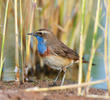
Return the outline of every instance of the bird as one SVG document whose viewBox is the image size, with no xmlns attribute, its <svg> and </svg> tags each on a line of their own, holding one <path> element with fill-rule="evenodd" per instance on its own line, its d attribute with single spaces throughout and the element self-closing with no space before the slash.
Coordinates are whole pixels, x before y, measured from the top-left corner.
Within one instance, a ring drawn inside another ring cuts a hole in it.
<svg viewBox="0 0 110 100">
<path fill-rule="evenodd" d="M 59 40 L 57 38 L 53 33 L 52 31 L 48 29 L 42 28 L 43 29 L 39 29 L 36 31 L 31 33 L 27 33 L 27 35 L 29 35 L 33 36 L 37 39 L 38 43 L 37 46 L 38 52 L 43 61 L 43 63 L 47 65 L 51 68 L 59 71 L 57 76 L 54 81 L 55 84 L 56 82 L 57 81 L 59 76 L 62 71 L 64 72 L 63 77 L 61 83 L 61 87 L 64 83 L 64 82 L 66 74 L 67 69 L 73 65 L 74 63 L 78 63 L 79 61 L 79 57 L 78 53 L 67 46 L 62 42 Z M 90 63 L 83 58 L 85 57 L 81 58 L 84 60 L 81 62 L 86 63 Z"/>
</svg>

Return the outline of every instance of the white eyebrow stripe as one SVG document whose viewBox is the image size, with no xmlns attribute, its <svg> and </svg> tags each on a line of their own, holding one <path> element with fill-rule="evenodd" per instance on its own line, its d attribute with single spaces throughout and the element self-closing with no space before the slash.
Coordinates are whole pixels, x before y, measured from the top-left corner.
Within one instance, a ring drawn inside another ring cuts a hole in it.
<svg viewBox="0 0 110 100">
<path fill-rule="evenodd" d="M 45 31 L 36 31 L 39 32 L 46 33 L 47 34 L 51 32 L 47 31 L 43 30 Z"/>
</svg>

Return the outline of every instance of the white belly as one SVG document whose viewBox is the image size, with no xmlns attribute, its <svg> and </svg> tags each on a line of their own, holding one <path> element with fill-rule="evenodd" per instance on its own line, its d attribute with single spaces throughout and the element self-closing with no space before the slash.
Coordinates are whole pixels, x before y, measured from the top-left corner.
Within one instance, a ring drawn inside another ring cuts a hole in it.
<svg viewBox="0 0 110 100">
<path fill-rule="evenodd" d="M 61 69 L 65 67 L 67 67 L 73 64 L 73 60 L 72 60 L 65 58 L 57 56 L 47 56 L 43 58 L 43 60 L 44 64 L 45 64 L 54 69 L 60 70 Z"/>
</svg>

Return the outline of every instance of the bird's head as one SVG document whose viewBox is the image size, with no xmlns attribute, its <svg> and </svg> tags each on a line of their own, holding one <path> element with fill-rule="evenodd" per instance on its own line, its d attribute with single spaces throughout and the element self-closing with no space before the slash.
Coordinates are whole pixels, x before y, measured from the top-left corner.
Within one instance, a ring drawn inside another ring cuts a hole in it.
<svg viewBox="0 0 110 100">
<path fill-rule="evenodd" d="M 39 29 L 39 30 L 32 33 L 27 33 L 27 35 L 31 35 L 37 38 L 38 42 L 38 49 L 39 53 L 44 54 L 47 49 L 47 47 L 53 45 L 53 43 L 57 43 L 54 41 L 58 40 L 56 38 L 50 30 L 46 29 Z"/>
<path fill-rule="evenodd" d="M 45 43 L 49 41 L 49 40 L 53 38 L 53 35 L 51 31 L 47 29 L 40 29 L 32 33 L 27 33 L 27 35 L 31 35 L 37 38 L 38 42 L 45 42 Z"/>
</svg>

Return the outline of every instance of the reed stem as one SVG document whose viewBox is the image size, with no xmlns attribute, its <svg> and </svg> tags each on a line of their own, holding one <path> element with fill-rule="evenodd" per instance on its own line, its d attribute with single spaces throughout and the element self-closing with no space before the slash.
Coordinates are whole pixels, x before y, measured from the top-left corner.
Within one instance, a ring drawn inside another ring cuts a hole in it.
<svg viewBox="0 0 110 100">
<path fill-rule="evenodd" d="M 27 44 L 26 49 L 26 54 L 27 62 L 31 61 L 30 60 L 30 44 L 31 36 L 28 36 Z M 33 7 L 30 21 L 30 25 L 29 32 L 32 32 L 33 22 L 34 17 L 34 13 L 36 5 L 36 0 L 34 0 L 33 3 Z"/>
<path fill-rule="evenodd" d="M 3 29 L 2 42 L 1 52 L 1 56 L 0 69 L 0 80 L 2 76 L 2 72 L 4 61 L 4 50 L 5 38 L 6 28 L 7 20 L 7 16 L 8 10 L 9 0 L 7 0 L 5 13 L 4 24 Z"/>
<path fill-rule="evenodd" d="M 17 81 L 20 81 L 20 75 L 19 70 L 20 72 L 19 63 L 19 52 L 18 43 L 19 45 L 18 38 L 18 34 L 19 36 L 18 32 L 18 28 L 17 15 L 17 0 L 14 0 L 15 12 L 15 40 L 16 38 L 15 46 L 15 55 L 16 67 L 15 65 L 16 78 Z"/>
<path fill-rule="evenodd" d="M 86 0 L 82 0 L 82 23 L 81 27 L 80 40 L 80 50 L 79 54 L 80 56 L 79 69 L 78 83 L 79 84 L 81 84 L 82 80 L 82 67 L 83 69 L 82 61 L 84 50 L 84 44 L 83 46 L 84 42 L 83 38 L 84 36 L 84 24 L 85 10 Z M 78 88 L 78 95 L 81 95 L 81 88 Z"/>
<path fill-rule="evenodd" d="M 98 0 L 97 6 L 96 17 L 95 22 L 94 31 L 92 43 L 92 47 L 90 59 L 88 67 L 88 69 L 86 81 L 89 82 L 90 80 L 91 71 L 92 67 L 92 64 L 95 52 L 96 48 L 95 50 L 95 45 L 96 39 L 98 28 L 99 18 L 99 14 L 100 4 L 100 0 Z"/>
<path fill-rule="evenodd" d="M 22 78 L 22 82 L 24 83 L 24 66 L 23 68 L 24 63 L 23 65 L 24 62 L 23 57 L 24 59 L 23 50 L 23 28 L 22 30 L 23 26 L 22 23 L 23 25 L 22 12 L 22 4 L 21 0 L 20 1 L 20 26 L 21 38 L 21 64 L 22 68 L 21 66 L 22 72 L 22 76 L 21 74 Z"/>
<path fill-rule="evenodd" d="M 108 33 L 108 29 L 109 15 L 109 4 L 107 4 L 107 10 L 106 21 L 105 28 L 105 32 L 104 45 L 104 56 L 105 66 L 105 70 L 107 83 L 108 91 L 110 97 L 110 80 L 109 75 L 108 62 L 108 49 L 107 51 L 108 45 L 108 35 L 107 31 Z"/>
<path fill-rule="evenodd" d="M 108 13 L 107 11 L 108 15 L 108 20 L 109 28 L 108 26 L 109 30 L 109 76 L 110 74 L 110 0 L 108 0 L 108 11 L 107 9 Z M 109 83 L 110 85 L 110 82 Z"/>
</svg>

